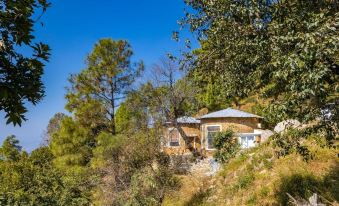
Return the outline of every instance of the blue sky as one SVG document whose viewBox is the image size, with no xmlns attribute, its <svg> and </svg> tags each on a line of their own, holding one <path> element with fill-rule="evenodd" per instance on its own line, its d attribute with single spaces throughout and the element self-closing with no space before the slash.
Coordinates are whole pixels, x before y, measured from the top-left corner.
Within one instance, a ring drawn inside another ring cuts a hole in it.
<svg viewBox="0 0 339 206">
<path fill-rule="evenodd" d="M 42 140 L 42 135 L 47 125 L 50 118 L 57 112 L 65 112 L 64 108 L 65 102 L 64 96 L 67 83 L 67 79 L 70 73 L 76 73 L 83 69 L 85 56 L 91 51 L 95 42 L 102 38 L 124 39 L 129 41 L 133 48 L 134 52 L 134 60 L 144 60 L 147 69 L 153 64 L 157 62 L 159 58 L 170 52 L 174 53 L 178 51 L 180 45 L 171 39 L 172 31 L 178 30 L 177 20 L 183 16 L 184 4 L 182 0 L 77 0 L 52 0 L 52 5 L 42 19 L 44 26 L 37 25 L 34 33 L 39 40 L 50 45 L 51 49 L 51 57 L 45 68 L 45 73 L 43 76 L 43 81 L 45 85 L 46 97 L 36 106 L 28 105 L 29 112 L 25 115 L 28 119 L 21 127 L 17 126 L 5 125 L 4 113 L 0 111 L 0 142 L 2 142 L 6 136 L 13 134 L 17 136 L 24 149 L 30 151 L 39 146 Z"/>
</svg>

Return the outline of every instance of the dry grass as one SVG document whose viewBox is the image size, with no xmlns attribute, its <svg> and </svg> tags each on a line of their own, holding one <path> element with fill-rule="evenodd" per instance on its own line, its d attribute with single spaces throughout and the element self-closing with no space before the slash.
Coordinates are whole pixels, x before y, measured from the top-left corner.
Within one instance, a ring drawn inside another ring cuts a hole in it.
<svg viewBox="0 0 339 206">
<path fill-rule="evenodd" d="M 184 175 L 180 175 L 179 177 L 181 181 L 181 185 L 182 185 L 179 191 L 171 194 L 168 194 L 163 204 L 163 205 L 167 206 L 171 206 L 176 205 L 176 206 L 197 205 L 202 205 L 196 203 L 202 203 L 205 196 L 208 196 L 208 187 L 210 186 L 209 181 L 212 178 L 202 176 Z"/>
<path fill-rule="evenodd" d="M 274 150 L 268 145 L 264 145 L 247 151 L 233 159 L 225 166 L 216 177 L 210 178 L 201 178 L 186 176 L 182 176 L 182 188 L 177 193 L 166 198 L 166 205 L 287 205 L 287 192 L 295 196 L 307 198 L 315 191 L 324 198 L 332 202 L 338 201 L 339 189 L 339 162 L 336 149 L 322 148 L 310 140 L 308 143 L 313 154 L 314 158 L 308 162 L 303 161 L 300 156 L 293 154 L 277 159 L 274 155 Z"/>
</svg>

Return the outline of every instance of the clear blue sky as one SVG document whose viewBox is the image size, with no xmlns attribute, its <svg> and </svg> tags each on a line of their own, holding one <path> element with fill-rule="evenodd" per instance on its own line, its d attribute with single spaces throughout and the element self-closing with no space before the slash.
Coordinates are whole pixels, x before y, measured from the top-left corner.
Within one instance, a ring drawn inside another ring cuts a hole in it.
<svg viewBox="0 0 339 206">
<path fill-rule="evenodd" d="M 43 42 L 49 44 L 52 50 L 50 60 L 45 69 L 45 73 L 43 79 L 46 89 L 46 97 L 35 107 L 28 105 L 29 112 L 25 115 L 28 119 L 21 127 L 8 125 L 5 124 L 4 113 L 0 112 L 0 142 L 2 142 L 6 136 L 13 134 L 17 136 L 24 149 L 30 151 L 35 148 L 41 143 L 43 131 L 44 131 L 50 118 L 57 112 L 65 112 L 64 107 L 65 103 L 64 96 L 67 83 L 67 79 L 70 73 L 76 73 L 83 69 L 85 56 L 90 52 L 95 42 L 102 38 L 124 39 L 129 41 L 133 47 L 135 60 L 141 59 L 145 62 L 146 68 L 157 62 L 159 58 L 169 52 L 177 52 L 179 48 L 179 44 L 170 39 L 173 31 L 178 29 L 177 20 L 184 15 L 183 9 L 184 5 L 183 0 L 80 0 L 52 0 L 52 5 L 42 19 L 44 26 L 37 25 L 35 33 L 36 37 Z"/>
</svg>

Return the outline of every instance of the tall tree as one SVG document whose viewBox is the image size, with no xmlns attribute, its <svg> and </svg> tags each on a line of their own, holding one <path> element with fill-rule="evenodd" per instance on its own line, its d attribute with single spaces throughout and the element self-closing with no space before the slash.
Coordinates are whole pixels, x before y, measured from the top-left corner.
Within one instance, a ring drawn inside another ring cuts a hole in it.
<svg viewBox="0 0 339 206">
<path fill-rule="evenodd" d="M 43 14 L 50 5 L 46 0 L 14 1 L 0 0 L 0 111 L 4 111 L 6 115 L 7 124 L 12 123 L 21 125 L 22 120 L 26 120 L 24 114 L 27 110 L 23 103 L 29 102 L 35 105 L 44 97 L 44 89 L 41 77 L 43 73 L 44 63 L 49 59 L 49 45 L 34 42 L 33 28 L 35 23 L 39 21 L 41 15 L 37 14 L 40 10 Z M 26 56 L 18 52 L 18 48 L 23 48 L 23 47 L 32 49 L 32 54 Z M 34 16 L 39 16 L 35 20 Z"/>
<path fill-rule="evenodd" d="M 161 59 L 159 64 L 156 64 L 153 69 L 154 78 L 153 79 L 153 86 L 154 88 L 152 97 L 152 101 L 149 105 L 155 108 L 153 110 L 158 112 L 158 116 L 157 121 L 162 123 L 166 122 L 170 122 L 175 128 L 177 128 L 184 140 L 186 140 L 187 136 L 177 121 L 178 118 L 187 115 L 192 115 L 193 112 L 197 112 L 198 108 L 191 108 L 192 105 L 196 105 L 196 101 L 195 97 L 196 95 L 196 91 L 195 87 L 187 76 L 184 70 L 180 70 L 180 69 L 175 61 L 169 58 L 167 59 Z"/>
<path fill-rule="evenodd" d="M 262 40 L 267 37 L 266 27 L 265 25 L 269 16 L 268 8 L 270 0 L 263 0 L 247 1 L 249 0 L 233 1 L 229 0 L 223 1 L 214 1 L 203 0 L 199 1 L 184 1 L 194 10 L 188 10 L 185 18 L 180 22 L 182 26 L 188 25 L 191 31 L 195 33 L 202 47 L 185 56 L 191 60 L 189 65 L 192 72 L 198 85 L 206 87 L 201 91 L 208 96 L 212 88 L 215 97 L 225 101 L 232 100 L 238 107 L 240 99 L 245 98 L 249 95 L 256 89 L 255 85 L 257 78 L 254 73 L 259 65 L 265 64 L 270 57 L 264 52 L 269 50 L 268 44 Z M 209 100 L 205 101 L 209 107 Z"/>
<path fill-rule="evenodd" d="M 61 180 L 64 188 L 60 201 L 61 205 L 88 205 L 90 200 L 90 175 L 89 163 L 93 155 L 93 149 L 96 145 L 96 137 L 90 128 L 86 128 L 72 118 L 67 116 L 62 119 L 59 130 L 53 134 L 50 143 L 50 150 L 54 157 L 53 160 L 53 166 L 61 172 L 62 176 Z"/>
<path fill-rule="evenodd" d="M 188 26 L 197 35 L 202 48 L 193 52 L 193 62 L 192 66 L 193 70 L 199 70 L 201 74 L 211 75 L 220 79 L 226 94 L 236 101 L 254 93 L 258 93 L 269 102 L 268 112 L 277 122 L 287 118 L 296 118 L 303 121 L 313 120 L 319 115 L 322 108 L 328 103 L 338 99 L 338 31 L 338 13 L 339 5 L 337 1 L 330 0 L 314 1 L 304 1 L 298 0 L 284 1 L 262 0 L 218 1 L 201 0 L 199 1 L 185 1 L 194 10 L 188 10 L 187 14 L 181 23 Z"/>
<path fill-rule="evenodd" d="M 67 108 L 72 112 L 75 112 L 77 117 L 83 116 L 86 120 L 93 118 L 100 122 L 100 127 L 106 127 L 107 130 L 113 134 L 116 134 L 115 122 L 114 120 L 116 107 L 120 100 L 124 98 L 130 87 L 143 69 L 143 63 L 141 62 L 137 64 L 130 61 L 133 53 L 130 44 L 126 41 L 121 40 L 115 41 L 111 39 L 101 39 L 94 47 L 93 52 L 87 56 L 87 68 L 79 74 L 71 76 L 70 81 L 71 85 L 66 96 L 68 100 Z M 90 124 L 95 123 L 92 120 Z"/>
</svg>

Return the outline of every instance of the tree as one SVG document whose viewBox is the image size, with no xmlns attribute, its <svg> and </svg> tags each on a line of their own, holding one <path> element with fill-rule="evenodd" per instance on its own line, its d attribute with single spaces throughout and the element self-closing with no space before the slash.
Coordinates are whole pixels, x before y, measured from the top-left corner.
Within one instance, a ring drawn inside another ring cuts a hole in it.
<svg viewBox="0 0 339 206">
<path fill-rule="evenodd" d="M 48 147 L 39 148 L 35 150 L 29 156 L 26 152 L 22 151 L 18 141 L 13 135 L 5 140 L 1 148 L 1 156 L 5 155 L 8 158 L 0 158 L 0 205 L 63 205 L 61 202 L 64 192 L 64 185 L 61 180 L 61 175 L 52 165 L 53 156 Z M 70 202 L 69 194 L 67 193 L 68 202 Z"/>
<path fill-rule="evenodd" d="M 56 167 L 63 171 L 69 171 L 73 170 L 81 173 L 89 162 L 92 156 L 92 150 L 95 145 L 95 136 L 91 133 L 90 129 L 82 127 L 79 123 L 75 121 L 70 117 L 64 117 L 61 123 L 60 128 L 57 132 L 53 134 L 52 139 L 50 146 L 52 152 L 55 157 L 54 162 Z"/>
<path fill-rule="evenodd" d="M 116 131 L 118 134 L 124 132 L 128 129 L 132 127 L 133 125 L 130 124 L 132 120 L 133 117 L 132 116 L 130 109 L 126 104 L 126 102 L 122 102 L 116 112 L 115 117 Z"/>
<path fill-rule="evenodd" d="M 53 134 L 50 144 L 51 153 L 53 154 L 53 165 L 57 170 L 61 172 L 62 176 L 61 180 L 64 186 L 64 189 L 59 201 L 63 205 L 88 205 L 90 201 L 91 175 L 89 167 L 89 164 L 93 155 L 93 149 L 96 144 L 95 136 L 90 128 L 83 127 L 80 123 L 76 121 L 71 117 L 64 117 L 61 122 L 59 130 Z"/>
<path fill-rule="evenodd" d="M 62 119 L 66 117 L 67 116 L 63 113 L 56 113 L 49 121 L 49 122 L 47 126 L 47 130 L 45 134 L 44 135 L 44 144 L 48 145 L 49 144 L 54 133 L 56 133 L 60 128 L 61 123 Z"/>
<path fill-rule="evenodd" d="M 6 115 L 7 124 L 11 123 L 21 125 L 22 120 L 26 120 L 24 115 L 27 110 L 23 103 L 29 102 L 35 105 L 44 97 L 44 89 L 41 77 L 43 73 L 44 62 L 48 61 L 50 48 L 47 44 L 32 42 L 35 38 L 33 34 L 33 29 L 34 25 L 40 18 L 42 14 L 35 20 L 33 18 L 40 9 L 43 14 L 50 5 L 46 0 L 16 1 L 9 1 L 1 0 L 0 3 L 0 86 L 0 111 L 4 111 Z M 32 51 L 32 56 L 25 56 L 16 50 L 23 47 L 29 47 Z"/>
<path fill-rule="evenodd" d="M 289 118 L 296 118 L 304 122 L 316 119 L 325 105 L 338 99 L 338 35 L 336 30 L 338 19 L 338 3 L 332 0 L 316 1 L 279 1 L 261 0 L 249 1 L 245 0 L 237 1 L 214 1 L 203 0 L 199 1 L 186 1 L 187 5 L 193 9 L 188 11 L 181 23 L 187 26 L 197 35 L 202 47 L 192 52 L 193 62 L 190 69 L 197 70 L 201 74 L 211 75 L 215 78 L 218 74 L 224 92 L 235 102 L 252 94 L 259 93 L 261 97 L 269 101 L 267 110 L 272 114 L 275 121 L 279 121 Z"/>
<path fill-rule="evenodd" d="M 271 6 L 271 14 L 272 18 L 268 25 L 269 38 L 265 41 L 271 44 L 270 61 L 257 72 L 262 80 L 260 86 L 265 97 L 273 98 L 271 106 L 268 108 L 277 115 L 279 120 L 289 118 L 296 118 L 305 122 L 313 120 L 320 116 L 322 110 L 326 104 L 338 100 L 339 70 L 338 32 L 336 30 L 339 17 L 338 13 L 339 9 L 339 4 L 335 1 L 326 0 L 324 1 L 302 1 L 280 2 Z"/>
<path fill-rule="evenodd" d="M 173 60 L 169 59 L 161 59 L 159 64 L 155 65 L 153 69 L 154 77 L 153 84 L 156 89 L 153 95 L 153 100 L 152 104 L 158 109 L 156 109 L 159 113 L 159 121 L 162 123 L 167 122 L 171 122 L 175 128 L 177 128 L 183 138 L 187 142 L 187 136 L 182 129 L 180 124 L 178 124 L 177 119 L 182 116 L 186 115 L 190 115 L 194 112 L 198 111 L 198 109 L 194 107 L 196 100 L 195 98 L 196 92 L 195 88 L 191 81 L 187 77 L 184 70 L 180 70 L 177 64 Z M 193 108 L 189 107 L 193 106 Z"/>
<path fill-rule="evenodd" d="M 200 1 L 185 1 L 185 3 L 194 10 L 187 10 L 186 17 L 179 23 L 183 26 L 188 26 L 190 30 L 196 34 L 202 48 L 194 50 L 187 56 L 190 61 L 189 68 L 193 74 L 198 85 L 205 87 L 202 91 L 205 93 L 209 91 L 212 86 L 216 92 L 215 97 L 220 97 L 221 101 L 225 101 L 232 100 L 238 107 L 241 99 L 246 97 L 256 90 L 255 84 L 257 79 L 254 73 L 259 65 L 265 64 L 268 58 L 264 51 L 268 51 L 269 45 L 261 40 L 265 39 L 267 35 L 265 24 L 269 15 L 268 11 L 269 1 L 265 0 L 246 1 L 248 0 L 236 1 L 227 0 L 225 1 L 212 1 L 202 0 Z"/>
<path fill-rule="evenodd" d="M 10 161 L 10 160 L 14 161 L 19 159 L 22 147 L 19 145 L 19 141 L 14 135 L 10 135 L 12 136 L 9 136 L 5 139 L 1 148 L 0 149 L 0 159 Z"/>
<path fill-rule="evenodd" d="M 152 128 L 132 134 L 113 136 L 109 133 L 101 133 L 98 137 L 98 144 L 94 151 L 94 156 L 91 163 L 92 168 L 97 173 L 96 186 L 93 195 L 95 204 L 102 205 L 161 205 L 164 199 L 166 192 L 175 190 L 179 186 L 177 178 L 173 174 L 173 169 L 170 164 L 170 160 L 167 155 L 159 151 L 158 146 L 159 145 L 158 136 Z"/>
<path fill-rule="evenodd" d="M 143 63 L 135 64 L 131 63 L 131 57 L 133 53 L 129 43 L 121 40 L 115 41 L 111 39 L 101 39 L 95 46 L 91 54 L 88 55 L 87 60 L 87 68 L 77 75 L 72 75 L 69 80 L 71 85 L 66 96 L 68 100 L 67 108 L 72 112 L 75 112 L 77 117 L 84 116 L 84 119 L 95 119 L 89 123 L 93 125 L 95 121 L 100 122 L 99 127 L 104 127 L 113 134 L 116 134 L 115 121 L 115 111 L 119 100 L 124 98 L 134 81 L 143 69 Z"/>
</svg>

